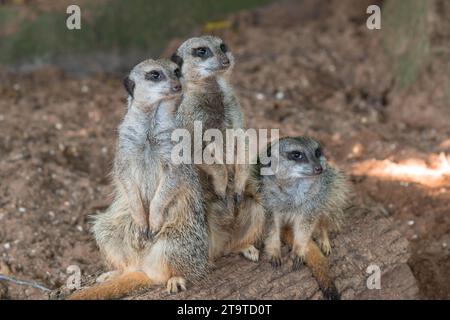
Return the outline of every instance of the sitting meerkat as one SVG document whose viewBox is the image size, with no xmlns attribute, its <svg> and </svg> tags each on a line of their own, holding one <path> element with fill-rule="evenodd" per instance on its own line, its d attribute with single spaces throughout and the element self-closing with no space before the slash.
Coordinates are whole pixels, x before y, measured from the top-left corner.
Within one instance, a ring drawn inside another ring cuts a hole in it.
<svg viewBox="0 0 450 320">
<path fill-rule="evenodd" d="M 120 297 L 135 289 L 153 285 L 166 284 L 169 292 L 175 292 L 186 289 L 186 281 L 198 282 L 207 275 L 210 268 L 208 257 L 208 235 L 204 213 L 202 192 L 196 169 L 193 165 L 183 164 L 178 165 L 172 164 L 170 156 L 172 148 L 171 133 L 175 126 L 175 110 L 179 104 L 181 93 L 179 66 L 168 60 L 147 60 L 135 66 L 124 82 L 128 95 L 128 111 L 119 129 L 119 135 L 115 165 L 113 172 L 115 191 L 115 196 L 111 205 L 106 212 L 95 216 L 93 230 L 97 242 L 108 263 L 115 269 L 105 281 L 95 286 L 74 293 L 69 299 L 95 299 Z M 151 232 L 146 232 L 148 213 Z"/>
<path fill-rule="evenodd" d="M 209 129 L 218 129 L 225 138 L 227 129 L 243 129 L 244 125 L 243 114 L 237 99 L 228 80 L 234 65 L 234 57 L 225 44 L 220 38 L 209 36 L 190 38 L 182 44 L 172 56 L 172 60 L 180 66 L 182 72 L 183 92 L 183 99 L 177 114 L 180 124 L 193 135 L 194 131 L 194 122 L 199 120 L 202 124 L 202 134 Z M 212 260 L 230 251 L 240 251 L 248 258 L 254 261 L 258 259 L 258 251 L 251 245 L 241 245 L 248 236 L 245 231 L 238 239 L 232 235 L 241 233 L 235 231 L 236 219 L 234 212 L 241 202 L 245 189 L 249 171 L 249 165 L 237 162 L 234 166 L 220 163 L 198 165 L 202 173 L 200 176 L 205 196 L 206 211 L 210 237 L 210 256 Z M 235 144 L 233 156 L 237 157 L 237 149 Z M 222 146 L 224 150 L 222 154 L 225 155 L 225 146 Z"/>
<path fill-rule="evenodd" d="M 118 129 L 118 138 L 112 176 L 117 190 L 125 195 L 129 203 L 131 215 L 136 226 L 136 244 L 143 248 L 151 234 L 157 232 L 161 226 L 164 207 L 172 200 L 178 189 L 177 184 L 181 180 L 173 174 L 173 169 L 169 166 L 172 143 L 170 139 L 170 134 L 174 127 L 174 112 L 180 100 L 182 87 L 179 81 L 180 71 L 172 62 L 161 60 L 157 61 L 147 60 L 137 65 L 124 81 L 124 85 L 129 95 L 128 100 L 128 110 Z"/>
<path fill-rule="evenodd" d="M 319 143 L 309 137 L 286 137 L 275 142 L 268 147 L 272 157 L 277 161 L 274 175 L 259 176 L 259 194 L 266 212 L 266 223 L 265 250 L 272 265 L 276 267 L 281 266 L 281 243 L 282 239 L 290 244 L 294 270 L 299 268 L 305 260 L 317 277 L 325 296 L 331 298 L 338 298 L 339 296 L 335 287 L 328 275 L 328 271 L 320 270 L 327 267 L 323 256 L 312 241 L 313 232 L 318 231 L 318 241 L 323 251 L 327 256 L 332 251 L 328 236 L 328 230 L 331 226 L 337 229 L 340 225 L 344 215 L 343 210 L 347 203 L 349 188 L 346 178 L 343 174 L 328 165 Z M 275 147 L 280 153 L 274 154 Z"/>
</svg>

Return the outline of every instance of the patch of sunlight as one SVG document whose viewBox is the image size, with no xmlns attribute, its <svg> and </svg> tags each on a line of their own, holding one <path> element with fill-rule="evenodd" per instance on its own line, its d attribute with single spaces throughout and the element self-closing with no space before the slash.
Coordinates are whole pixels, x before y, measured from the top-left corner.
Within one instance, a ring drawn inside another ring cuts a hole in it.
<svg viewBox="0 0 450 320">
<path fill-rule="evenodd" d="M 396 180 L 417 183 L 431 187 L 450 186 L 450 166 L 449 161 L 445 154 L 441 152 L 438 156 L 434 155 L 427 161 L 420 159 L 413 158 L 397 163 L 388 159 L 382 160 L 378 160 L 372 159 L 353 165 L 353 173 L 357 175 L 373 176 L 374 177 L 390 180 Z"/>
</svg>

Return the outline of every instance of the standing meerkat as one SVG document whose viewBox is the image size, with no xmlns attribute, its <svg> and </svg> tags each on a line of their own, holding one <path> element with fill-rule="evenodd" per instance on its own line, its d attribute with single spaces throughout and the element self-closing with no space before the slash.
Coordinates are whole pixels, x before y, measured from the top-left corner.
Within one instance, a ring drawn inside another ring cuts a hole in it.
<svg viewBox="0 0 450 320">
<path fill-rule="evenodd" d="M 165 60 L 147 60 L 134 67 L 124 83 L 129 95 L 127 113 L 120 127 L 116 158 L 113 174 L 114 178 L 115 194 L 113 202 L 107 211 L 94 217 L 93 231 L 97 242 L 107 261 L 116 270 L 110 274 L 111 278 L 98 285 L 74 293 L 69 299 L 95 299 L 120 297 L 135 289 L 153 285 L 166 284 L 169 292 L 175 292 L 186 289 L 186 281 L 197 282 L 204 278 L 209 270 L 208 253 L 208 236 L 204 213 L 202 192 L 196 169 L 193 165 L 182 164 L 176 165 L 172 164 L 170 157 L 172 147 L 171 133 L 175 126 L 175 111 L 179 104 L 181 90 L 179 69 L 176 64 Z M 147 217 L 150 231 L 146 233 Z"/>
<path fill-rule="evenodd" d="M 172 60 L 180 66 L 183 78 L 183 99 L 178 111 L 177 116 L 179 123 L 193 135 L 194 131 L 194 122 L 199 120 L 202 124 L 202 134 L 209 129 L 217 129 L 226 137 L 226 129 L 244 129 L 243 113 L 237 99 L 229 82 L 229 78 L 234 64 L 234 57 L 225 44 L 220 38 L 209 36 L 190 38 L 184 42 L 172 56 Z M 201 181 L 205 195 L 206 212 L 210 238 L 209 249 L 212 260 L 230 251 L 240 251 L 248 258 L 254 261 L 258 259 L 258 251 L 244 240 L 249 234 L 235 230 L 241 230 L 236 224 L 235 209 L 244 204 L 240 203 L 243 198 L 249 172 L 247 164 L 228 165 L 219 162 L 214 164 L 200 164 L 201 173 Z M 236 161 L 237 151 L 237 144 L 232 152 Z"/>
<path fill-rule="evenodd" d="M 294 269 L 298 269 L 304 261 L 310 266 L 326 298 L 338 299 L 339 295 L 329 274 L 327 263 L 325 258 L 312 240 L 313 232 L 317 231 L 319 244 L 326 255 L 330 254 L 331 248 L 327 232 L 330 227 L 338 228 L 343 218 L 343 210 L 347 202 L 349 187 L 346 178 L 338 171 L 328 165 L 319 143 L 309 137 L 286 137 L 272 144 L 269 150 L 279 149 L 278 156 L 271 152 L 277 163 L 274 175 L 259 176 L 259 192 L 266 211 L 266 223 L 265 250 L 272 265 L 276 267 L 281 266 L 281 242 L 283 237 L 291 248 L 291 255 Z"/>
<path fill-rule="evenodd" d="M 203 133 L 209 129 L 219 129 L 225 138 L 226 129 L 244 129 L 244 119 L 242 111 L 229 80 L 234 64 L 234 57 L 225 44 L 220 38 L 211 36 L 189 38 L 182 44 L 172 56 L 172 60 L 180 66 L 183 77 L 184 96 L 178 112 L 178 116 L 184 128 L 188 129 L 191 135 L 194 131 L 194 121 L 201 121 Z M 212 182 L 215 192 L 221 197 L 226 198 L 229 180 L 233 182 L 231 188 L 235 199 L 239 202 L 243 194 L 248 173 L 248 165 L 240 164 L 236 161 L 236 165 L 214 164 L 201 164 L 200 168 L 212 178 Z M 232 156 L 236 157 L 236 147 Z"/>
</svg>

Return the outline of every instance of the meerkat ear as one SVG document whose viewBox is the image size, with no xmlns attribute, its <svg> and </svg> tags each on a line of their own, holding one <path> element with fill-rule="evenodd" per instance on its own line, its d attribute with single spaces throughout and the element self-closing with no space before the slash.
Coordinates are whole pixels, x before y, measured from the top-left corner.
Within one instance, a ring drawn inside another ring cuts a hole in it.
<svg viewBox="0 0 450 320">
<path fill-rule="evenodd" d="M 123 81 L 124 86 L 126 90 L 131 97 L 133 97 L 135 85 L 134 81 L 132 80 L 127 76 Z"/>
<path fill-rule="evenodd" d="M 175 53 L 171 56 L 170 60 L 175 63 L 181 68 L 183 63 L 183 59 L 176 53 Z"/>
</svg>

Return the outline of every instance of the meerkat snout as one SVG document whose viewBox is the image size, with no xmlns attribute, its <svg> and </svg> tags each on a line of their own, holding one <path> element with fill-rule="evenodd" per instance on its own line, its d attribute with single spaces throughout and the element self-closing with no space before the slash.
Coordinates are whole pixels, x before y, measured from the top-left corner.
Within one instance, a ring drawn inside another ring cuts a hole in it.
<svg viewBox="0 0 450 320">
<path fill-rule="evenodd" d="M 181 84 L 179 83 L 172 83 L 171 90 L 174 94 L 175 93 L 181 92 L 182 88 Z"/>
<path fill-rule="evenodd" d="M 323 171 L 323 169 L 321 165 L 318 165 L 314 167 L 314 173 L 317 174 L 321 174 Z"/>
<path fill-rule="evenodd" d="M 128 77 L 125 78 L 124 83 L 125 88 L 131 98 L 140 105 L 152 105 L 159 101 L 172 99 L 181 96 L 182 87 L 180 82 L 181 72 L 178 65 L 168 60 L 153 60 L 149 59 L 142 62 L 135 66 L 131 71 Z"/>
<path fill-rule="evenodd" d="M 184 76 L 190 79 L 211 77 L 228 71 L 233 66 L 234 58 L 232 54 L 228 49 L 227 45 L 220 38 L 211 36 L 203 36 L 189 39 L 182 44 L 179 48 L 172 56 L 171 60 L 179 65 Z"/>
</svg>

